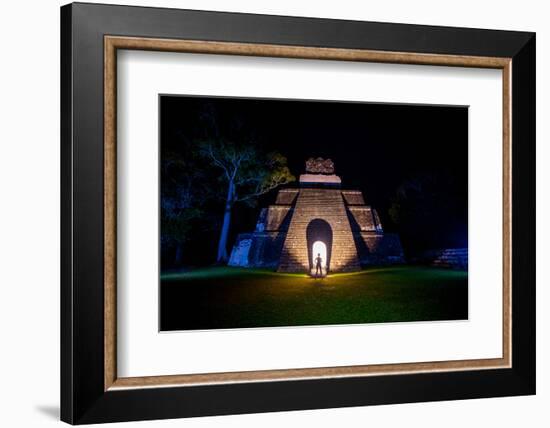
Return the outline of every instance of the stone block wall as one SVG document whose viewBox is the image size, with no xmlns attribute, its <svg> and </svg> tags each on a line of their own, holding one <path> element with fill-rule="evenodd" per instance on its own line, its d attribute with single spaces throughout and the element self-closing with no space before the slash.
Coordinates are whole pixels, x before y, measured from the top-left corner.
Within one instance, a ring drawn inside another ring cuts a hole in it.
<svg viewBox="0 0 550 428">
<path fill-rule="evenodd" d="M 361 191 L 349 190 L 344 190 L 343 189 L 342 194 L 347 205 L 365 205 L 363 195 Z"/>
<path fill-rule="evenodd" d="M 229 264 L 231 266 L 269 268 L 274 269 L 278 267 L 283 244 L 285 239 L 286 233 L 282 232 L 254 232 L 253 234 L 245 233 L 238 235 L 230 257 Z"/>
<path fill-rule="evenodd" d="M 248 259 L 251 245 L 252 241 L 252 234 L 248 233 L 242 233 L 237 236 L 235 243 L 231 252 L 230 257 L 228 263 L 229 266 L 244 267 L 248 267 L 249 265 Z"/>
<path fill-rule="evenodd" d="M 265 268 L 277 268 L 279 264 L 282 248 L 286 235 L 284 232 L 266 232 L 254 234 L 251 244 L 248 260 L 250 266 Z"/>
<path fill-rule="evenodd" d="M 265 229 L 267 231 L 277 231 L 286 230 L 288 227 L 288 222 L 284 222 L 293 208 L 289 205 L 270 205 L 268 208 Z"/>
<path fill-rule="evenodd" d="M 446 268 L 462 270 L 468 270 L 468 248 L 449 248 L 447 249 L 433 250 L 425 252 L 425 253 L 415 259 L 414 261 L 419 263 L 428 264 L 432 266 Z"/>
<path fill-rule="evenodd" d="M 348 206 L 348 210 L 350 214 L 350 221 L 353 232 L 368 231 L 376 231 L 376 224 L 374 218 L 373 213 L 371 208 L 367 206 Z"/>
<path fill-rule="evenodd" d="M 399 238 L 396 234 L 383 234 L 368 232 L 353 233 L 356 244 L 361 265 L 380 265 L 400 263 L 404 263 L 404 256 L 402 247 Z"/>
<path fill-rule="evenodd" d="M 299 189 L 282 189 L 278 192 L 275 204 L 278 205 L 292 205 L 294 202 L 299 192 Z"/>
<path fill-rule="evenodd" d="M 302 188 L 297 198 L 286 238 L 283 247 L 278 271 L 285 272 L 304 272 L 309 271 L 311 261 L 308 251 L 312 243 L 308 243 L 307 228 L 313 220 L 322 220 L 330 225 L 332 244 L 329 249 L 329 270 L 334 272 L 359 270 L 360 266 L 356 248 L 353 244 L 354 240 L 341 191 L 337 189 Z"/>
</svg>

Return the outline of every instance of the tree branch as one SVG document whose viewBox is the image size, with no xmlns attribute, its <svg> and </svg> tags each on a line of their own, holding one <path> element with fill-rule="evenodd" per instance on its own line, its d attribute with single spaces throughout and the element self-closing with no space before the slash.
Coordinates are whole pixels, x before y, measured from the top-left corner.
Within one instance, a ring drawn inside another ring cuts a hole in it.
<svg viewBox="0 0 550 428">
<path fill-rule="evenodd" d="M 215 165 L 216 165 L 221 168 L 224 172 L 228 180 L 231 180 L 231 178 L 227 167 L 224 163 L 220 161 L 214 153 L 213 146 L 210 142 L 209 144 L 208 142 L 207 147 L 208 154 L 213 161 Z"/>
</svg>

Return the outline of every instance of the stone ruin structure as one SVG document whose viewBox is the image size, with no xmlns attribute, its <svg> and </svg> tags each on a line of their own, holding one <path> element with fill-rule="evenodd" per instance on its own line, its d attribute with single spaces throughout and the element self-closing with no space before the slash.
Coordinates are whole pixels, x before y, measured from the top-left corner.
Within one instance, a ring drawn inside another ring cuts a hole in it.
<svg viewBox="0 0 550 428">
<path fill-rule="evenodd" d="M 229 265 L 247 267 L 269 268 L 282 272 L 304 272 L 313 273 L 315 269 L 315 259 L 319 253 L 323 261 L 323 273 L 358 271 L 362 266 L 401 263 L 405 260 L 398 235 L 384 233 L 379 217 L 375 209 L 365 204 L 361 190 L 341 190 L 341 178 L 335 174 L 334 165 L 330 159 L 311 158 L 306 161 L 306 173 L 299 176 L 299 188 L 286 188 L 279 190 L 274 204 L 262 209 L 254 232 L 240 234 L 237 238 L 230 257 Z"/>
</svg>

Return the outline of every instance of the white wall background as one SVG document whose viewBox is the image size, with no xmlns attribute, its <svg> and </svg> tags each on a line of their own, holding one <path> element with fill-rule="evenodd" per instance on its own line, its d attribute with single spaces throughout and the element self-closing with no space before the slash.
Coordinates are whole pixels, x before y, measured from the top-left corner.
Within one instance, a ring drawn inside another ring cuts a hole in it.
<svg viewBox="0 0 550 428">
<path fill-rule="evenodd" d="M 59 389 L 59 67 L 59 7 L 63 2 L 56 0 L 28 0 L 24 2 L 4 2 L 0 7 L 1 56 L 0 77 L 0 282 L 0 424 L 9 427 L 40 427 L 58 425 Z M 549 61 L 550 41 L 549 12 L 541 0 L 511 1 L 507 0 L 444 2 L 433 0 L 397 0 L 362 2 L 352 0 L 326 1 L 273 0 L 261 2 L 249 0 L 164 0 L 120 1 L 128 4 L 288 15 L 533 31 L 537 31 L 537 123 L 537 201 L 537 284 L 538 395 L 534 397 L 522 397 L 323 410 L 134 423 L 124 426 L 199 427 L 359 426 L 455 427 L 484 426 L 514 427 L 521 426 L 537 427 L 548 426 L 550 418 L 547 408 L 550 403 L 550 314 L 545 309 L 550 297 L 547 285 L 550 281 L 550 252 L 546 243 L 550 238 L 550 191 L 550 150 L 548 144 L 550 129 L 547 118 L 550 113 L 550 65 Z"/>
</svg>

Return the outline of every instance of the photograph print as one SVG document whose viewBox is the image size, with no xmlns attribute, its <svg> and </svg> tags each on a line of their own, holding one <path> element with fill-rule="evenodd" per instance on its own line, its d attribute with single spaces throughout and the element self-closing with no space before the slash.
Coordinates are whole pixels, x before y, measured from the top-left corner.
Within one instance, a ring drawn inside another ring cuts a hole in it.
<svg viewBox="0 0 550 428">
<path fill-rule="evenodd" d="M 160 331 L 255 328 L 459 320 L 468 320 L 468 106 L 455 106 L 171 95 L 160 95 L 160 226 Z"/>
</svg>

